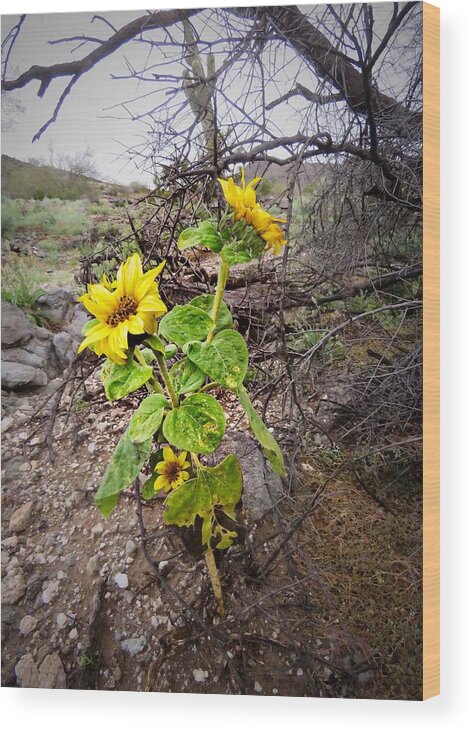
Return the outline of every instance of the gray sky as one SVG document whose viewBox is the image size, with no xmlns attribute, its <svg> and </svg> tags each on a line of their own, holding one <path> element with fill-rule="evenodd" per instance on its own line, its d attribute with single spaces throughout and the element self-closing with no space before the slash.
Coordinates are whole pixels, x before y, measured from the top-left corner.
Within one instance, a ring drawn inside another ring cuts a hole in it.
<svg viewBox="0 0 471 732">
<path fill-rule="evenodd" d="M 21 159 L 48 156 L 48 147 L 52 142 L 57 152 L 68 152 L 82 149 L 88 144 L 93 148 L 98 169 L 105 176 L 124 182 L 139 179 L 149 182 L 151 178 L 137 170 L 131 163 L 116 159 L 121 149 L 120 143 L 131 145 L 138 140 L 142 129 L 128 119 L 108 119 L 106 114 L 122 114 L 118 109 L 113 112 L 103 111 L 126 98 L 134 97 L 140 91 L 138 82 L 131 80 L 111 81 L 110 73 L 126 72 L 123 62 L 124 54 L 138 65 L 146 58 L 147 50 L 135 42 L 105 59 L 78 81 L 62 108 L 56 121 L 34 145 L 31 138 L 49 117 L 64 86 L 64 79 L 54 80 L 42 99 L 37 96 L 38 82 L 33 82 L 14 94 L 25 108 L 25 113 L 17 116 L 13 129 L 2 134 L 2 152 Z M 34 64 L 45 65 L 80 57 L 89 46 L 70 53 L 77 44 L 47 45 L 48 40 L 85 33 L 106 38 L 110 31 L 104 24 L 96 21 L 91 25 L 92 13 L 57 14 L 34 14 L 27 17 L 11 58 L 11 69 L 21 72 Z M 122 26 L 145 11 L 105 13 L 115 26 Z M 18 16 L 2 16 L 2 38 L 16 21 Z"/>
<path fill-rule="evenodd" d="M 118 159 L 123 147 L 131 147 L 145 139 L 146 129 L 142 123 L 132 122 L 125 110 L 115 107 L 124 100 L 131 100 L 141 95 L 146 95 L 129 105 L 134 115 L 142 114 L 157 103 L 172 98 L 165 95 L 165 89 L 157 84 L 135 80 L 111 80 L 111 74 L 127 74 L 126 61 L 137 69 L 165 61 L 166 66 L 158 71 L 180 75 L 183 68 L 178 58 L 172 58 L 173 49 L 164 51 L 170 56 L 165 59 L 161 50 L 151 49 L 149 45 L 137 42 L 130 42 L 101 62 L 79 80 L 64 103 L 56 122 L 49 127 L 38 142 L 32 143 L 33 136 L 51 115 L 57 100 L 67 81 L 63 79 L 53 81 L 42 99 L 37 96 L 38 82 L 32 82 L 23 89 L 9 94 L 23 105 L 25 112 L 16 116 L 14 126 L 2 134 L 2 152 L 21 159 L 48 157 L 51 142 L 56 153 L 74 153 L 89 145 L 93 150 L 96 163 L 101 175 L 124 183 L 139 179 L 150 184 L 152 178 L 127 159 Z M 7 77 L 15 76 L 34 64 L 45 65 L 82 57 L 95 46 L 88 44 L 72 52 L 78 43 L 51 45 L 47 41 L 64 37 L 85 34 L 107 38 L 111 31 L 104 23 L 97 20 L 92 24 L 93 13 L 28 14 L 12 53 Z M 299 61 L 290 50 L 286 48 L 284 59 L 287 63 L 273 90 L 276 97 L 291 87 L 295 80 L 312 87 L 311 71 L 300 71 Z M 297 99 L 278 112 L 273 124 L 280 123 L 284 134 L 292 134 L 298 131 L 302 119 L 296 113 Z M 134 10 L 102 13 L 118 28 L 147 11 Z M 377 28 L 381 31 L 385 28 L 391 11 L 391 3 L 375 8 Z M 205 39 L 214 39 L 220 30 L 198 16 L 193 21 L 197 27 L 199 23 Z M 243 88 L 244 79 L 238 77 L 236 67 L 233 77 L 228 79 L 227 94 L 236 97 Z M 6 35 L 19 16 L 2 16 L 2 39 Z M 153 37 L 165 38 L 163 31 L 152 31 Z M 225 57 L 223 51 L 217 62 L 218 67 Z M 254 103 L 259 105 L 260 95 L 254 95 Z M 180 123 L 186 126 L 186 119 L 181 119 Z"/>
</svg>

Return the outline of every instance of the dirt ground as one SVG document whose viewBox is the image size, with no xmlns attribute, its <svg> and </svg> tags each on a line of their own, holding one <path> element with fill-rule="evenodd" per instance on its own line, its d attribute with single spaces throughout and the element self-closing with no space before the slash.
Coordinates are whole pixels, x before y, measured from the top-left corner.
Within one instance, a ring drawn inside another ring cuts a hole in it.
<svg viewBox="0 0 471 732">
<path fill-rule="evenodd" d="M 2 622 L 2 684 L 18 685 L 18 664 L 41 683 L 41 669 L 52 654 L 63 671 L 47 684 L 72 688 L 304 696 L 336 696 L 413 699 L 421 697 L 421 495 L 418 487 L 399 485 L 389 499 L 387 511 L 345 474 L 335 475 L 330 453 L 323 445 L 304 456 L 293 449 L 295 472 L 272 511 L 248 530 L 246 543 L 235 545 L 220 562 L 227 616 L 217 618 L 204 561 L 186 554 L 181 539 L 164 528 L 160 498 L 143 508 L 149 554 L 155 563 L 155 573 L 144 556 L 134 495 L 127 491 L 112 517 L 104 520 L 92 501 L 111 453 L 128 420 L 127 410 L 140 396 L 110 404 L 105 401 L 96 371 L 87 381 L 85 394 L 64 397 L 54 424 L 53 463 L 45 442 L 52 400 L 33 417 L 44 397 L 25 397 L 10 407 L 10 425 L 3 435 L 2 562 L 3 593 Z M 23 521 L 10 523 L 15 509 L 30 503 Z M 231 424 L 240 423 L 241 414 L 228 403 Z M 304 517 L 297 530 L 285 536 L 299 517 Z"/>
</svg>

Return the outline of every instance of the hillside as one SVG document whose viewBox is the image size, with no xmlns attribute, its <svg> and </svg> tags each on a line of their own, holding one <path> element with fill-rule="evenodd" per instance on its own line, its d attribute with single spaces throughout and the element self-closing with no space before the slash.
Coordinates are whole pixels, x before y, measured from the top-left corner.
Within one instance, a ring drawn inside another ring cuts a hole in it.
<svg viewBox="0 0 471 732">
<path fill-rule="evenodd" d="M 98 195 L 108 192 L 111 187 L 115 191 L 121 187 L 114 184 L 105 183 L 94 178 L 62 170 L 51 166 L 41 165 L 21 161 L 6 155 L 1 155 L 1 174 L 2 198 L 22 198 L 26 199 L 33 198 L 41 201 L 44 197 L 74 200 L 83 196 Z"/>
</svg>

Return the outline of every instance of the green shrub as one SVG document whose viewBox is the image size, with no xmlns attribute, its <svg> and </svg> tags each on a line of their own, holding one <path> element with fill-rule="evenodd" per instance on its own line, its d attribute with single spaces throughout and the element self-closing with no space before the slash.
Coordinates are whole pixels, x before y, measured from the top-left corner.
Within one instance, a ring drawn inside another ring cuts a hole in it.
<svg viewBox="0 0 471 732">
<path fill-rule="evenodd" d="M 1 295 L 2 299 L 20 308 L 32 319 L 39 325 L 44 325 L 45 319 L 35 307 L 37 300 L 44 292 L 39 283 L 39 277 L 38 273 L 23 264 L 19 262 L 14 266 L 10 264 L 3 267 L 2 276 Z"/>
</svg>

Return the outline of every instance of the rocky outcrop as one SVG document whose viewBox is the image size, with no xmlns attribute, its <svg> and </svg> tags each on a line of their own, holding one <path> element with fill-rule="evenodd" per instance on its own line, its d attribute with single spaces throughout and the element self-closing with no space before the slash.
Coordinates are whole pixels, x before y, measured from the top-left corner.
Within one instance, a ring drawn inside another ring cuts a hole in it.
<svg viewBox="0 0 471 732">
<path fill-rule="evenodd" d="M 23 311 L 8 302 L 2 302 L 2 378 L 1 383 L 3 389 L 9 392 L 25 392 L 30 390 L 37 393 L 46 387 L 51 380 L 61 376 L 72 361 L 76 354 L 78 345 L 81 339 L 81 329 L 87 318 L 85 311 L 78 305 L 74 294 L 62 288 L 58 288 L 41 296 L 37 302 L 37 310 L 44 317 L 51 328 L 40 327 L 26 317 Z"/>
</svg>

